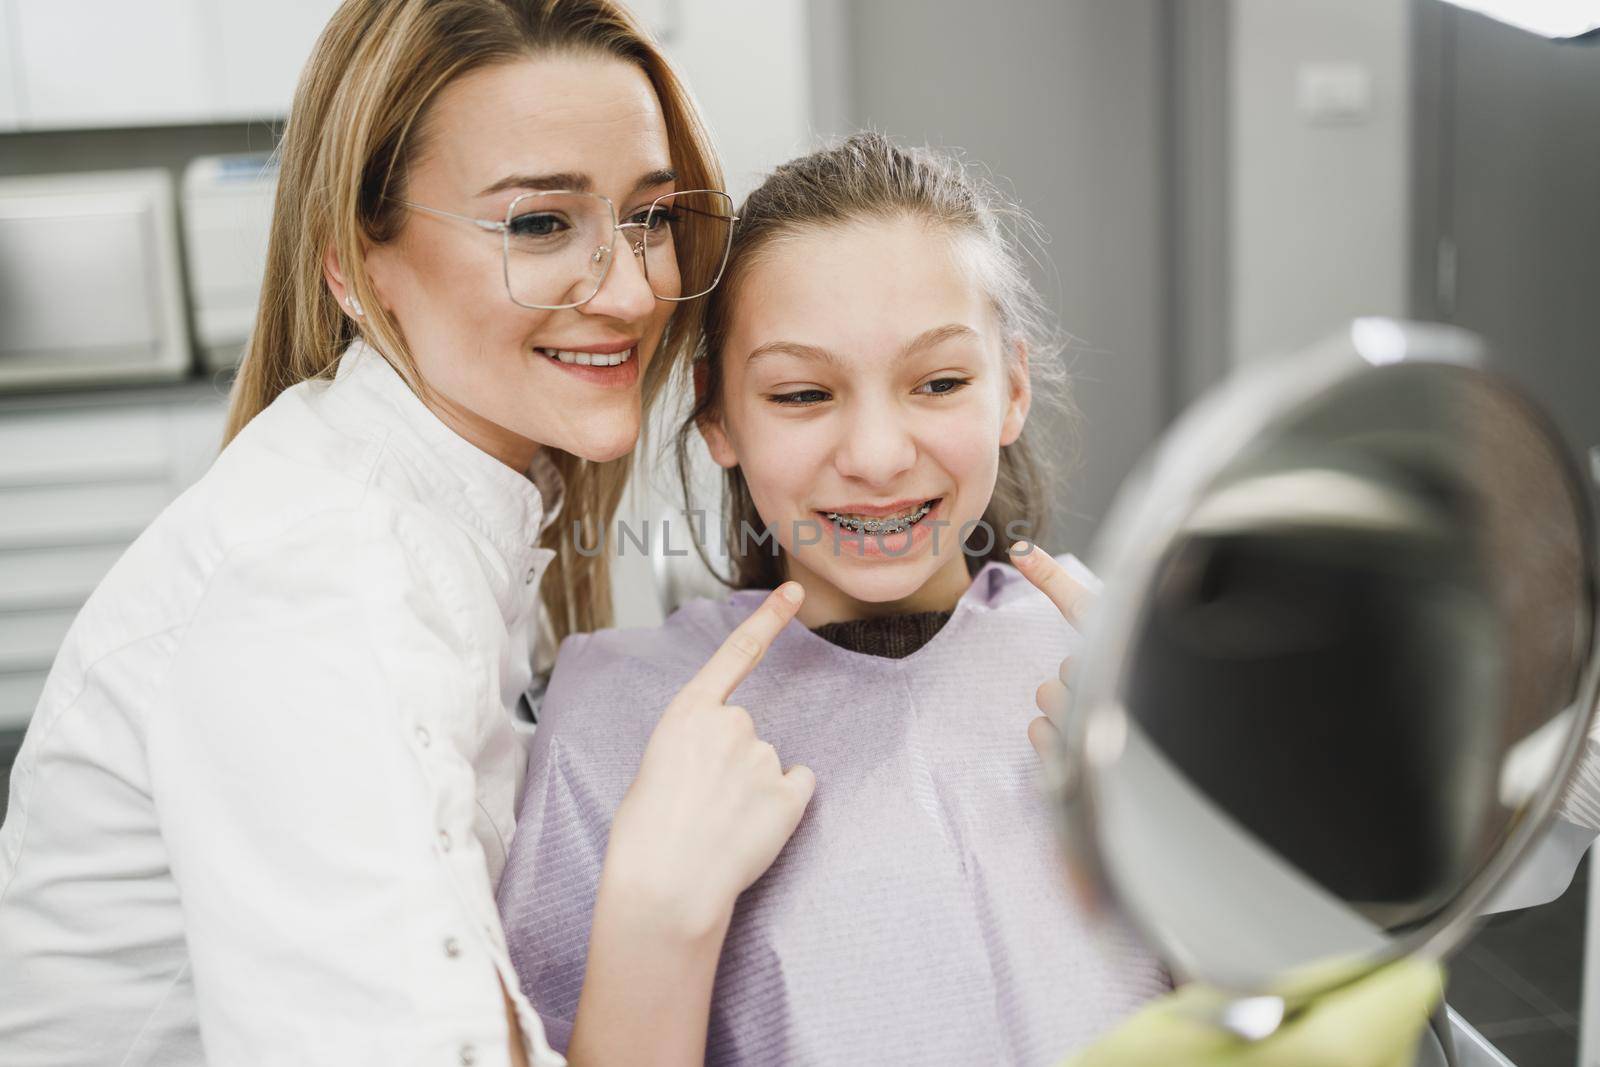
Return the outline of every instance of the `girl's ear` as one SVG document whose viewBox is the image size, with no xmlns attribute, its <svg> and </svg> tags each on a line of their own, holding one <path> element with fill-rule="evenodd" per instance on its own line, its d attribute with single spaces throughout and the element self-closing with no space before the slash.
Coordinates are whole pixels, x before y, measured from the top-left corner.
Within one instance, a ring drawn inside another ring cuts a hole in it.
<svg viewBox="0 0 1600 1067">
<path fill-rule="evenodd" d="M 707 445 L 712 458 L 721 468 L 730 469 L 737 466 L 738 460 L 727 434 L 722 415 L 718 413 L 703 416 L 697 420 L 696 426 Z M 703 403 L 707 387 L 707 363 L 703 359 L 693 364 L 692 373 L 696 408 Z"/>
<path fill-rule="evenodd" d="M 1029 355 L 1026 342 L 1020 339 L 1015 342 L 1014 352 L 1015 358 L 1011 363 L 1009 377 L 1009 397 L 1006 412 L 1003 420 L 1000 444 L 1006 446 L 1013 444 L 1021 435 L 1031 403 L 1031 381 L 1029 371 Z"/>
</svg>

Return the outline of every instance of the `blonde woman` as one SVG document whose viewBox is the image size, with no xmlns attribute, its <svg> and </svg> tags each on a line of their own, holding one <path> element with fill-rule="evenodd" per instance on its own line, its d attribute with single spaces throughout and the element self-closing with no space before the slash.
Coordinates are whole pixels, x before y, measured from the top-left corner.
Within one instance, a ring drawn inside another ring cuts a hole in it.
<svg viewBox="0 0 1600 1067">
<path fill-rule="evenodd" d="M 698 300 L 720 277 L 731 222 L 708 141 L 685 89 L 633 19 L 604 0 L 348 0 L 324 31 L 301 81 L 282 147 L 281 180 L 259 318 L 235 388 L 227 448 L 205 478 L 158 519 L 103 581 L 63 645 L 13 772 L 9 816 L 0 833 L 0 1062 L 7 1064 L 558 1064 L 512 973 L 494 903 L 524 763 L 510 714 L 531 680 L 530 653 L 543 611 L 556 638 L 609 623 L 606 557 L 577 554 L 573 537 L 612 520 L 646 405 L 698 332 Z M 805 768 L 784 771 L 727 696 L 797 609 L 798 586 L 777 590 L 666 707 L 610 841 L 572 1063 L 661 1063 L 700 1061 L 714 969 L 736 896 L 770 864 L 797 824 L 813 787 Z M 554 871 L 544 891 L 570 891 Z"/>
</svg>

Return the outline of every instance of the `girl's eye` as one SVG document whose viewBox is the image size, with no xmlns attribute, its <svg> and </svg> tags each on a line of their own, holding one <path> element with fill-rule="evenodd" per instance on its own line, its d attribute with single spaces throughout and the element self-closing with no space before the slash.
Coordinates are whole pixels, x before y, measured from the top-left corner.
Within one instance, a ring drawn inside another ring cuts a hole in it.
<svg viewBox="0 0 1600 1067">
<path fill-rule="evenodd" d="M 511 218 L 508 226 L 510 234 L 515 238 L 527 238 L 532 239 L 553 237 L 570 228 L 568 221 L 558 214 L 543 212 L 531 212 Z"/>
<path fill-rule="evenodd" d="M 923 384 L 914 391 L 929 395 L 944 395 L 958 390 L 968 385 L 971 379 L 954 378 L 946 377 L 932 380 Z"/>
<path fill-rule="evenodd" d="M 830 396 L 826 391 L 819 389 L 805 389 L 787 393 L 773 394 L 768 397 L 773 402 L 781 405 L 798 406 L 806 406 L 827 400 Z"/>
</svg>

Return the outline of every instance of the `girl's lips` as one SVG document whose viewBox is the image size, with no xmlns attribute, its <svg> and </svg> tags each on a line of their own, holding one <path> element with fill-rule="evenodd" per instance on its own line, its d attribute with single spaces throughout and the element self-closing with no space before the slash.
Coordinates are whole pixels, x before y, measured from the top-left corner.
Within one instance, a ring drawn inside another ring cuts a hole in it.
<svg viewBox="0 0 1600 1067">
<path fill-rule="evenodd" d="M 832 514 L 882 518 L 906 514 L 937 498 L 921 497 L 911 498 L 885 505 L 869 505 L 859 504 L 817 509 L 825 514 Z"/>
<path fill-rule="evenodd" d="M 875 561 L 890 561 L 906 558 L 918 553 L 937 536 L 939 552 L 947 552 L 953 547 L 960 550 L 959 537 L 956 531 L 945 529 L 948 523 L 941 525 L 945 498 L 939 497 L 926 515 L 915 524 L 900 533 L 858 533 L 838 525 L 822 512 L 815 513 L 822 524 L 823 537 L 818 547 L 836 555 Z"/>
<path fill-rule="evenodd" d="M 923 519 L 938 501 L 938 497 L 918 503 L 915 507 L 894 511 L 886 514 L 850 512 L 823 511 L 824 517 L 844 529 L 853 533 L 886 534 L 903 532 Z"/>
</svg>

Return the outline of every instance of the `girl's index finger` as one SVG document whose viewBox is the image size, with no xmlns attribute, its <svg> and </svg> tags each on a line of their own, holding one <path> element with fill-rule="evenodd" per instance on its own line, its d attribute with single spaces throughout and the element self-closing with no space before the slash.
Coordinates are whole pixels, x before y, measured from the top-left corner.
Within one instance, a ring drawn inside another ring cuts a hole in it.
<svg viewBox="0 0 1600 1067">
<path fill-rule="evenodd" d="M 719 703 L 726 703 L 732 693 L 762 659 L 773 641 L 794 617 L 804 597 L 803 587 L 791 580 L 773 591 L 759 607 L 734 630 L 681 692 Z"/>
<path fill-rule="evenodd" d="M 1046 552 L 1029 542 L 1016 542 L 1009 551 L 1011 561 L 1023 575 L 1052 601 L 1067 621 L 1076 628 L 1081 627 L 1081 614 L 1093 603 L 1093 593 L 1069 574 L 1064 567 Z"/>
</svg>

